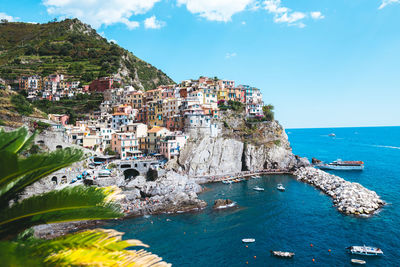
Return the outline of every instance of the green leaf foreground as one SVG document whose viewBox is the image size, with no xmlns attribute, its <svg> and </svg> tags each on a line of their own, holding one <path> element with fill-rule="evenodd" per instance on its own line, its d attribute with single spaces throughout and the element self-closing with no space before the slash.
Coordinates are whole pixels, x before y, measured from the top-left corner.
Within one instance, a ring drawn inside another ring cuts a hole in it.
<svg viewBox="0 0 400 267">
<path fill-rule="evenodd" d="M 49 153 L 33 155 L 27 158 L 19 158 L 16 154 L 12 154 L 6 151 L 0 151 L 2 155 L 0 158 L 0 164 L 7 166 L 0 173 L 0 203 L 5 203 L 13 198 L 17 194 L 23 191 L 28 186 L 52 173 L 84 159 L 83 151 L 76 149 L 67 148 L 65 149 L 59 150 Z"/>
<path fill-rule="evenodd" d="M 122 216 L 119 205 L 107 200 L 118 191 L 116 187 L 111 190 L 109 188 L 102 188 L 78 186 L 75 187 L 68 187 L 59 191 L 52 191 L 39 195 L 33 196 L 15 204 L 10 208 L 3 209 L 0 215 L 0 237 L 6 234 L 18 232 L 19 229 L 26 228 L 41 224 L 79 220 L 86 220 L 114 219 Z"/>
<path fill-rule="evenodd" d="M 58 170 L 84 159 L 82 150 L 68 148 L 48 153 L 34 155 L 23 157 L 19 155 L 28 148 L 34 139 L 35 134 L 29 136 L 27 128 L 21 128 L 12 132 L 5 132 L 0 128 L 0 252 L 1 266 L 163 266 L 170 266 L 157 256 L 142 250 L 137 251 L 126 249 L 133 246 L 147 246 L 137 240 L 122 240 L 122 233 L 111 230 L 96 229 L 67 235 L 51 240 L 43 240 L 32 237 L 26 238 L 30 227 L 42 224 L 83 220 L 111 219 L 121 217 L 120 207 L 115 201 L 120 195 L 121 190 L 116 187 L 107 187 L 103 188 L 79 186 L 69 186 L 60 190 L 55 190 L 18 201 L 18 197 L 28 186 Z M 22 232 L 15 241 L 4 241 L 13 237 Z"/>
<path fill-rule="evenodd" d="M 134 246 L 149 247 L 138 240 L 122 240 L 123 233 L 114 230 L 94 229 L 67 235 L 51 240 L 40 240 L 36 239 L 30 240 L 22 244 L 21 242 L 0 242 L 0 258 L 5 259 L 3 263 L 7 266 L 22 266 L 27 263 L 37 266 L 80 266 L 84 265 L 89 266 L 143 266 L 162 267 L 171 265 L 161 261 L 161 258 L 143 250 L 125 250 Z"/>
</svg>

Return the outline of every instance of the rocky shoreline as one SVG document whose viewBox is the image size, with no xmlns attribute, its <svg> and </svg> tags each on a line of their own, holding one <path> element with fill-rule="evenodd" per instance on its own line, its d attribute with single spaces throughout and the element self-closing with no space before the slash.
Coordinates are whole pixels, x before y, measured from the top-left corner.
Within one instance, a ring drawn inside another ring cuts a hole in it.
<svg viewBox="0 0 400 267">
<path fill-rule="evenodd" d="M 294 174 L 298 180 L 305 182 L 315 187 L 323 192 L 333 198 L 333 201 L 339 212 L 349 215 L 371 215 L 385 205 L 385 202 L 374 192 L 364 187 L 360 184 L 347 181 L 339 177 L 325 172 L 312 167 L 302 167 L 295 171 Z"/>
</svg>

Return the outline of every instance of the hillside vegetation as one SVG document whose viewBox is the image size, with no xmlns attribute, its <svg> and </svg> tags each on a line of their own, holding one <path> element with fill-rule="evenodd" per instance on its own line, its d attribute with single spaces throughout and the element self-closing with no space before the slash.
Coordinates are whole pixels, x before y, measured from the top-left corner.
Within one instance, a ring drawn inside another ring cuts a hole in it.
<svg viewBox="0 0 400 267">
<path fill-rule="evenodd" d="M 111 75 L 131 84 L 138 89 L 153 89 L 162 84 L 169 84 L 174 83 L 165 73 L 146 62 L 138 58 L 128 51 L 102 37 L 92 28 L 77 19 L 67 19 L 60 22 L 51 22 L 44 24 L 37 24 L 14 22 L 0 23 L 0 77 L 7 80 L 13 80 L 22 75 L 29 75 L 38 74 L 44 76 L 55 73 L 63 74 L 69 78 L 76 79 L 87 83 L 97 78 Z"/>
<path fill-rule="evenodd" d="M 5 88 L 0 88 L 0 126 L 4 126 L 18 127 L 22 125 L 22 117 L 27 116 L 39 118 L 46 118 L 46 114 L 35 108 L 22 96 L 13 91 Z"/>
</svg>

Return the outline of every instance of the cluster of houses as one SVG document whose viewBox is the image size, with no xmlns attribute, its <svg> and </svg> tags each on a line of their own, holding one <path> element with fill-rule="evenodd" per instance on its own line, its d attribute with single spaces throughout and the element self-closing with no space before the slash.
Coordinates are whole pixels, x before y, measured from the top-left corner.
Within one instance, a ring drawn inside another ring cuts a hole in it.
<svg viewBox="0 0 400 267">
<path fill-rule="evenodd" d="M 27 98 L 32 101 L 42 99 L 46 99 L 52 101 L 58 101 L 62 98 L 70 98 L 80 93 L 85 93 L 89 91 L 89 86 L 80 87 L 80 82 L 68 79 L 65 79 L 64 75 L 60 74 L 54 74 L 46 77 L 42 77 L 37 75 L 31 76 L 23 76 L 18 79 L 19 90 L 25 90 L 28 94 Z"/>
<path fill-rule="evenodd" d="M 165 158 L 169 160 L 178 156 L 181 150 L 189 138 L 197 138 L 201 136 L 209 136 L 214 137 L 218 136 L 220 130 L 216 122 L 220 115 L 220 107 L 228 105 L 229 101 L 240 102 L 245 107 L 246 115 L 250 117 L 263 116 L 263 104 L 262 95 L 259 89 L 245 85 L 235 86 L 235 82 L 230 80 L 222 80 L 215 78 L 201 77 L 197 80 L 186 80 L 176 85 L 160 86 L 156 89 L 147 91 L 137 90 L 131 86 L 127 86 L 120 88 L 113 88 L 113 79 L 107 78 L 93 81 L 89 87 L 89 92 L 102 92 L 104 96 L 104 101 L 101 105 L 99 110 L 92 113 L 89 119 L 84 121 L 77 121 L 75 125 L 69 125 L 66 115 L 51 114 L 51 119 L 62 125 L 65 130 L 65 138 L 70 142 L 103 153 L 115 152 L 122 159 L 133 159 L 151 155 Z"/>
</svg>

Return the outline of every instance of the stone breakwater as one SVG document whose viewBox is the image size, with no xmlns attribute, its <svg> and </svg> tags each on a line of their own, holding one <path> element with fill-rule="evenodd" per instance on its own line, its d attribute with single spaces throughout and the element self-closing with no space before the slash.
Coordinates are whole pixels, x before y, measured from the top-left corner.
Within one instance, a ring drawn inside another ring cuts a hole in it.
<svg viewBox="0 0 400 267">
<path fill-rule="evenodd" d="M 305 182 L 312 185 L 331 197 L 332 197 L 335 205 L 340 212 L 347 214 L 359 215 L 364 214 L 368 215 L 372 214 L 384 205 L 386 203 L 373 191 L 369 190 L 358 183 L 353 183 L 345 180 L 339 177 L 311 167 L 303 167 L 296 170 L 294 174 L 298 180 Z"/>
</svg>

